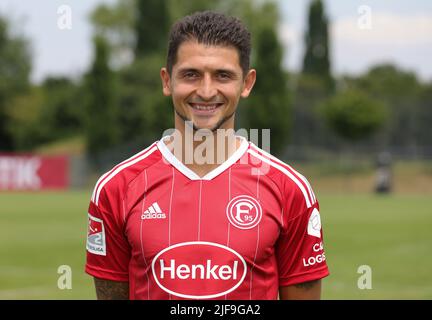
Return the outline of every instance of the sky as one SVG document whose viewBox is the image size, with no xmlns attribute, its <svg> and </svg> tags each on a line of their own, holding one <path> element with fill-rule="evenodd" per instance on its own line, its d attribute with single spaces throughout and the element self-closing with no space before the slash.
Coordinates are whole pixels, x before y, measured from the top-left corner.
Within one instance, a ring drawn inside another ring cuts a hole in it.
<svg viewBox="0 0 432 320">
<path fill-rule="evenodd" d="M 324 0 L 327 15 L 330 21 L 332 71 L 337 74 L 358 74 L 367 71 L 372 65 L 389 62 L 394 63 L 404 70 L 416 72 L 420 79 L 424 81 L 432 81 L 432 0 Z M 304 53 L 303 40 L 307 17 L 309 0 L 280 0 L 282 11 L 282 23 L 279 34 L 285 48 L 285 65 L 294 70 L 301 68 Z M 365 20 L 370 17 L 369 21 Z"/>
<path fill-rule="evenodd" d="M 327 15 L 330 20 L 332 70 L 336 75 L 345 74 L 360 74 L 366 72 L 372 65 L 389 62 L 394 63 L 404 70 L 416 72 L 422 81 L 432 81 L 432 0 L 324 0 Z M 57 76 L 62 75 L 78 77 L 87 69 L 92 59 L 92 30 L 88 17 L 92 9 L 99 3 L 115 3 L 117 0 L 49 0 L 39 1 L 17 0 L 0 0 L 0 14 L 6 16 L 13 21 L 13 32 L 26 35 L 32 41 L 33 67 L 31 78 L 36 84 L 49 75 Z M 304 53 L 303 42 L 309 0 L 279 0 L 281 11 L 281 23 L 279 29 L 279 37 L 285 49 L 284 67 L 296 72 L 301 69 L 302 57 Z M 66 19 L 68 13 L 63 6 L 68 6 L 66 10 L 70 10 L 70 20 Z"/>
</svg>

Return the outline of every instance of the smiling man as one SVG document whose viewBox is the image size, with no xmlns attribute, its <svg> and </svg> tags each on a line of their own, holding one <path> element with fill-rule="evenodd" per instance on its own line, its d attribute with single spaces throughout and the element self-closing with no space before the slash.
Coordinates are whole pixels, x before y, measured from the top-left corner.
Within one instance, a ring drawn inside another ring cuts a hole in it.
<svg viewBox="0 0 432 320">
<path fill-rule="evenodd" d="M 291 167 L 234 133 L 235 114 L 240 98 L 248 98 L 256 79 L 256 71 L 249 67 L 251 46 L 249 32 L 238 19 L 213 12 L 200 12 L 181 19 L 171 29 L 166 67 L 160 70 L 164 95 L 172 97 L 175 115 L 175 133 L 163 138 L 138 154 L 121 163 L 102 176 L 97 183 L 90 201 L 86 272 L 94 277 L 98 299 L 278 299 L 320 299 L 321 279 L 328 275 L 323 245 L 319 206 L 309 182 Z M 188 139 L 188 133 L 193 132 L 194 139 Z M 209 142 L 204 150 L 202 140 Z"/>
</svg>

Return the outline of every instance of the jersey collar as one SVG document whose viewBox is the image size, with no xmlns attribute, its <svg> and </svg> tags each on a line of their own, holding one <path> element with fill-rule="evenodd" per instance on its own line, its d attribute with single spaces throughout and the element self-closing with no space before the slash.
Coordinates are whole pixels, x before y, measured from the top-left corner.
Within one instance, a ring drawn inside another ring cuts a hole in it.
<svg viewBox="0 0 432 320">
<path fill-rule="evenodd" d="M 165 135 L 161 140 L 157 142 L 157 146 L 163 157 L 174 167 L 182 173 L 191 180 L 211 180 L 226 170 L 239 160 L 243 156 L 247 150 L 249 146 L 249 142 L 245 138 L 240 136 L 235 136 L 241 140 L 241 144 L 239 148 L 224 162 L 220 165 L 208 173 L 203 177 L 199 177 L 195 172 L 190 169 L 179 160 L 169 149 L 163 141 L 170 137 Z"/>
</svg>

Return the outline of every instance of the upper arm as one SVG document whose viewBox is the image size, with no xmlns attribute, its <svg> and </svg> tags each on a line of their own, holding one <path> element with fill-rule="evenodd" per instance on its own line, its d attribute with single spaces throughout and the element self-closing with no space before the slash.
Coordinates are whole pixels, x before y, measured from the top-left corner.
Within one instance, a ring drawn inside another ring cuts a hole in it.
<svg viewBox="0 0 432 320">
<path fill-rule="evenodd" d="M 319 297 L 321 283 L 312 281 L 323 278 L 329 274 L 324 251 L 323 238 L 319 209 L 319 205 L 316 199 L 308 205 L 302 193 L 298 188 L 289 194 L 287 190 L 287 198 L 285 202 L 285 212 L 283 223 L 279 237 L 275 247 L 275 255 L 278 263 L 279 287 L 287 287 L 283 291 L 290 297 L 293 293 L 295 297 L 306 295 L 306 299 Z M 307 285 L 300 284 L 310 283 Z"/>
<path fill-rule="evenodd" d="M 279 295 L 281 300 L 319 300 L 321 297 L 321 279 L 301 283 L 289 286 L 280 287 L 279 291 Z"/>
<path fill-rule="evenodd" d="M 100 194 L 99 203 L 98 205 L 91 200 L 88 211 L 88 220 L 87 249 L 85 271 L 92 276 L 101 279 L 124 282 L 129 280 L 129 264 L 131 256 L 131 247 L 124 231 L 125 227 L 124 222 L 121 217 L 121 209 L 116 205 L 117 201 L 115 196 L 111 196 L 103 189 Z"/>
<path fill-rule="evenodd" d="M 129 299 L 129 282 L 114 281 L 102 279 L 94 277 L 94 281 L 96 290 L 97 300 L 125 300 Z"/>
</svg>

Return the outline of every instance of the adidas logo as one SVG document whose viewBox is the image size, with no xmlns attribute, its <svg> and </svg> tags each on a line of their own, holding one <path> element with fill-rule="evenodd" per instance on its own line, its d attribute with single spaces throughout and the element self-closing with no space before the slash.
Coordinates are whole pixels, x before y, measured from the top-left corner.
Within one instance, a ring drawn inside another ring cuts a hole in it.
<svg viewBox="0 0 432 320">
<path fill-rule="evenodd" d="M 141 219 L 165 219 L 166 217 L 165 213 L 163 213 L 159 206 L 157 202 L 155 202 L 142 214 Z"/>
</svg>

